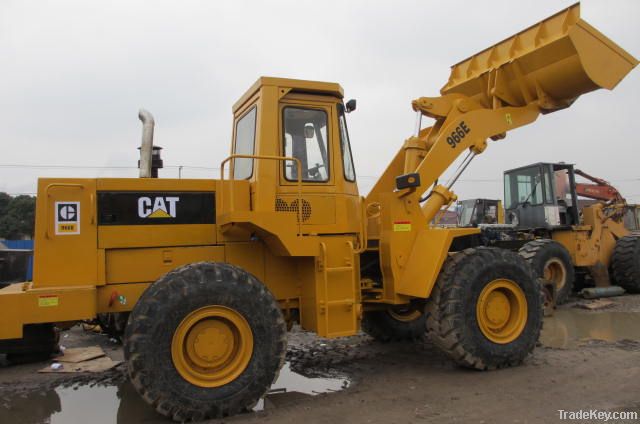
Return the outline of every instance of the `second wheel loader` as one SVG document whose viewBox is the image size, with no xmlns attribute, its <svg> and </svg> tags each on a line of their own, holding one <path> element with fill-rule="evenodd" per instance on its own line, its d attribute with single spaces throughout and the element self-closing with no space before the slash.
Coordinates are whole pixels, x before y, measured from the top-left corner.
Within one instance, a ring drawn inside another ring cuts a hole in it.
<svg viewBox="0 0 640 424">
<path fill-rule="evenodd" d="M 553 283 L 552 294 L 556 303 L 563 303 L 573 290 L 577 276 L 583 282 L 587 276 L 596 287 L 609 287 L 614 283 L 633 293 L 640 292 L 640 274 L 638 252 L 640 241 L 625 225 L 625 217 L 630 209 L 618 190 L 602 179 L 594 177 L 566 163 L 536 163 L 504 172 L 505 225 L 480 225 L 486 244 L 516 250 L 531 266 L 537 276 Z M 597 202 L 580 208 L 579 197 L 593 199 Z M 587 179 L 588 183 L 575 181 L 577 176 Z"/>
<path fill-rule="evenodd" d="M 420 97 L 412 103 L 417 116 L 416 129 L 399 150 L 366 198 L 359 197 L 345 114 L 354 108 L 353 102 L 343 103 L 343 89 L 335 83 L 261 77 L 235 104 L 231 156 L 222 162 L 218 180 L 151 179 L 152 123 L 148 115 L 142 114 L 146 129 L 141 154 L 141 178 L 40 179 L 38 185 L 33 282 L 13 284 L 0 290 L 0 351 L 16 356 L 28 350 L 48 353 L 52 348 L 52 329 L 106 314 L 128 315 L 123 341 L 128 374 L 134 387 L 158 412 L 179 422 L 232 415 L 252 407 L 271 386 L 285 360 L 287 325 L 294 322 L 324 337 L 350 336 L 365 328 L 378 338 L 411 338 L 424 333 L 457 364 L 482 371 L 520 364 L 536 345 L 542 323 L 541 290 L 526 261 L 512 251 L 474 246 L 479 228 L 443 228 L 430 224 L 441 209 L 457 199 L 451 188 L 473 157 L 486 151 L 489 141 L 504 138 L 507 132 L 536 121 L 537 116 L 569 107 L 580 95 L 601 88 L 613 89 L 638 61 L 580 18 L 577 4 L 453 66 L 450 78 L 437 97 Z M 453 178 L 444 185 L 435 184 L 444 172 L 462 154 L 467 156 Z M 422 128 L 422 117 L 435 119 L 432 127 Z"/>
</svg>

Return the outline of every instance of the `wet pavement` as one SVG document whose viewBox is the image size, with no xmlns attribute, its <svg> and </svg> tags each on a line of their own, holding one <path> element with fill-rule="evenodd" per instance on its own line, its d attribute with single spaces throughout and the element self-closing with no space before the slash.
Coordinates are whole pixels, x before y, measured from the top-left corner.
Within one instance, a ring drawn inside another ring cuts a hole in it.
<svg viewBox="0 0 640 424">
<path fill-rule="evenodd" d="M 291 334 L 295 342 L 288 347 L 287 360 L 278 378 L 265 398 L 259 402 L 254 411 L 281 411 L 283 407 L 301 402 L 317 394 L 343 390 L 352 384 L 351 374 L 366 387 L 353 365 L 372 359 L 392 364 L 390 371 L 395 376 L 399 362 L 410 361 L 419 356 L 421 366 L 429 362 L 428 372 L 445 372 L 450 369 L 449 361 L 434 352 L 433 356 L 425 356 L 432 350 L 413 346 L 374 343 L 369 337 L 362 335 L 329 341 L 318 339 L 308 333 L 299 332 Z M 71 382 L 25 386 L 15 395 L 11 385 L 5 385 L 4 394 L 0 398 L 0 423 L 52 424 L 71 423 L 89 423 L 93 424 L 166 423 L 170 421 L 158 414 L 142 400 L 119 369 L 103 376 L 78 375 Z M 557 363 L 559 359 L 552 355 L 569 355 L 567 360 L 574 361 L 591 341 L 618 342 L 625 340 L 635 340 L 634 350 L 640 338 L 640 310 L 625 307 L 618 302 L 618 310 L 591 311 L 565 306 L 558 309 L 552 317 L 546 318 L 540 341 L 544 349 L 538 350 L 531 362 Z M 111 355 L 122 351 L 117 347 L 105 348 Z M 99 340 L 100 336 L 83 334 L 78 335 Z M 543 373 L 546 368 L 535 370 L 536 375 Z M 379 373 L 378 361 L 372 369 Z M 447 374 L 446 381 L 456 376 Z M 436 365 L 441 358 L 445 365 Z M 527 372 L 525 367 L 516 372 Z M 246 417 L 251 418 L 254 414 L 248 413 Z"/>
<path fill-rule="evenodd" d="M 155 412 L 151 407 L 144 402 L 129 382 L 125 381 L 117 385 L 96 386 L 83 385 L 22 393 L 5 400 L 4 405 L 0 405 L 0 423 L 39 424 L 43 423 L 58 424 L 80 423 L 107 424 L 165 423 L 169 421 Z M 349 387 L 350 380 L 345 376 L 319 377 L 310 378 L 291 371 L 288 362 L 283 367 L 278 378 L 265 398 L 257 404 L 253 411 L 269 409 L 298 399 L 302 396 L 312 396 L 322 393 L 338 391 Z"/>
</svg>

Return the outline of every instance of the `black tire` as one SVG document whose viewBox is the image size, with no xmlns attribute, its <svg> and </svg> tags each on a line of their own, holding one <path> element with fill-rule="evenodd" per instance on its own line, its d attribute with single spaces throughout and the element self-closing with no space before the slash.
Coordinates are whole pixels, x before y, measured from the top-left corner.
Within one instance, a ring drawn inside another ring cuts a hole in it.
<svg viewBox="0 0 640 424">
<path fill-rule="evenodd" d="M 204 420 L 232 415 L 253 407 L 274 382 L 284 362 L 286 350 L 286 325 L 277 302 L 267 288 L 251 274 L 231 264 L 201 262 L 176 269 L 163 276 L 144 292 L 130 315 L 125 332 L 124 351 L 129 376 L 138 393 L 160 413 L 177 421 Z M 194 311 L 213 305 L 222 306 L 239 313 L 249 326 L 253 337 L 253 352 L 246 367 L 235 379 L 221 386 L 208 388 L 193 384 L 182 377 L 174 365 L 171 348 L 174 333 L 184 318 Z"/>
<path fill-rule="evenodd" d="M 382 342 L 399 341 L 418 341 L 424 339 L 426 335 L 426 316 L 423 309 L 408 306 L 403 308 L 397 308 L 393 310 L 368 311 L 364 313 L 361 326 L 362 330 L 367 334 L 377 340 Z M 414 319 L 410 319 L 413 314 L 417 315 Z"/>
<path fill-rule="evenodd" d="M 634 293 L 640 293 L 640 237 L 631 235 L 623 237 L 617 240 L 612 257 L 612 268 L 614 278 L 617 284 L 624 288 L 627 292 Z"/>
<path fill-rule="evenodd" d="M 20 364 L 44 361 L 50 358 L 52 354 L 59 352 L 59 331 L 51 324 L 30 324 L 23 327 L 23 339 L 5 340 L 0 341 L 0 353 L 6 353 L 8 361 L 13 364 Z"/>
<path fill-rule="evenodd" d="M 565 303 L 573 290 L 575 278 L 575 270 L 569 253 L 565 247 L 559 243 L 548 239 L 531 240 L 519 249 L 518 253 L 528 262 L 532 269 L 536 278 L 542 278 L 554 282 L 556 295 L 555 302 L 558 305 Z"/>
<path fill-rule="evenodd" d="M 431 340 L 460 366 L 482 370 L 501 368 L 520 364 L 528 354 L 532 352 L 539 338 L 543 316 L 541 288 L 534 278 L 528 265 L 517 253 L 502 249 L 483 247 L 456 252 L 447 259 L 427 302 L 427 331 Z M 522 330 L 513 341 L 502 344 L 493 342 L 482 333 L 476 314 L 478 300 L 483 289 L 490 283 L 499 279 L 507 279 L 517 284 L 523 293 L 527 306 L 526 322 Z"/>
</svg>

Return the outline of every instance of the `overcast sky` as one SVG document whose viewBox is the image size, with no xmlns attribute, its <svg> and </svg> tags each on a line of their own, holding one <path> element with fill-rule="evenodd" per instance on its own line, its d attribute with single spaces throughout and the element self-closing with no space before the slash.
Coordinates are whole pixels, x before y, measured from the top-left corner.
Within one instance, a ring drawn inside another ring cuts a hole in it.
<svg viewBox="0 0 640 424">
<path fill-rule="evenodd" d="M 232 116 L 230 107 L 260 75 L 340 82 L 347 98 L 357 98 L 359 110 L 349 115 L 350 132 L 361 192 L 365 194 L 413 129 L 414 116 L 409 103 L 419 96 L 436 96 L 449 77 L 449 66 L 570 5 L 573 1 L 327 1 L 88 1 L 48 1 L 0 0 L 0 192 L 34 193 L 38 176 L 96 177 L 101 176 L 134 177 L 141 129 L 136 113 L 140 106 L 152 111 L 156 120 L 155 142 L 165 148 L 163 177 L 177 177 L 177 166 L 185 166 L 183 177 L 210 178 L 219 176 L 214 169 L 229 153 Z M 638 124 L 640 73 L 637 68 L 611 92 L 602 90 L 583 96 L 569 109 L 541 117 L 534 124 L 509 133 L 505 141 L 491 142 L 486 152 L 476 158 L 455 188 L 460 198 L 502 197 L 502 171 L 537 161 L 566 161 L 614 183 L 630 201 L 640 203 L 640 181 Z M 640 56 L 640 1 L 582 1 L 582 17 L 635 56 Z"/>
</svg>

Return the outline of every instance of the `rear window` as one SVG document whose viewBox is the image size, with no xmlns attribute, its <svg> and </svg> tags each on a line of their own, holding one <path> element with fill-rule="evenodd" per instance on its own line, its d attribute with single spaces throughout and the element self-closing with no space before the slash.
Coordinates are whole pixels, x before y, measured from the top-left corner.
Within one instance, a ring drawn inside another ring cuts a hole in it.
<svg viewBox="0 0 640 424">
<path fill-rule="evenodd" d="M 255 142 L 256 122 L 257 107 L 254 106 L 250 111 L 237 121 L 235 131 L 236 137 L 234 151 L 235 154 L 254 155 Z M 234 179 L 247 179 L 251 177 L 253 173 L 253 158 L 239 158 L 234 160 Z"/>
</svg>

